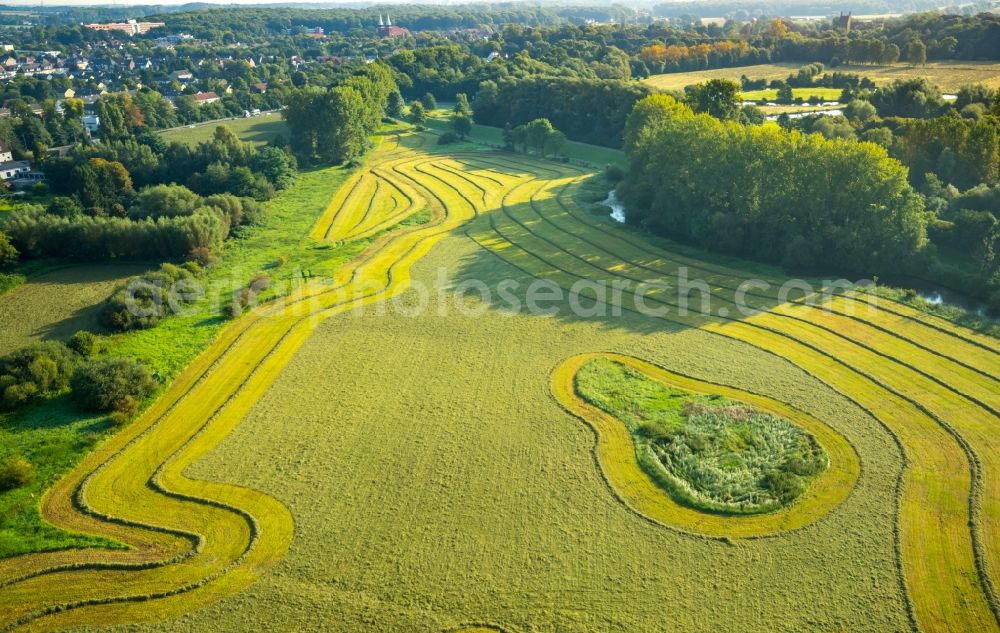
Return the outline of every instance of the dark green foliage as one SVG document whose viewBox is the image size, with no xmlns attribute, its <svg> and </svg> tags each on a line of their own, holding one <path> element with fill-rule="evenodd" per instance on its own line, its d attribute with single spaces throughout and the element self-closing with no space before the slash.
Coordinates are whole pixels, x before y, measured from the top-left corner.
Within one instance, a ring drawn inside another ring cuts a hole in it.
<svg viewBox="0 0 1000 633">
<path fill-rule="evenodd" d="M 76 355 L 62 343 L 50 341 L 34 344 L 17 350 L 0 359 L 0 406 L 4 409 L 13 409 L 28 403 L 36 399 L 51 396 L 65 389 L 77 360 Z"/>
<path fill-rule="evenodd" d="M 122 406 L 128 406 L 131 401 L 141 401 L 151 395 L 157 387 L 157 383 L 146 367 L 137 361 L 126 358 L 99 358 L 83 364 L 74 371 L 71 380 L 73 398 L 85 409 L 96 411 L 111 411 Z"/>
<path fill-rule="evenodd" d="M 135 221 L 116 217 L 83 217 L 72 219 L 58 217 L 42 212 L 24 211 L 13 215 L 4 222 L 4 229 L 21 252 L 32 257 L 66 257 L 83 260 L 96 260 L 118 258 L 168 258 L 185 256 L 196 247 L 214 248 L 224 240 L 231 227 L 226 216 L 210 207 L 201 207 L 191 215 Z"/>
<path fill-rule="evenodd" d="M 367 146 L 367 137 L 377 129 L 386 113 L 390 97 L 397 89 L 391 70 L 382 63 L 373 63 L 358 71 L 340 84 L 328 89 L 307 86 L 294 91 L 289 95 L 283 114 L 290 128 L 292 150 L 307 160 L 318 160 L 325 163 L 347 162 L 361 155 Z"/>
<path fill-rule="evenodd" d="M 521 80 L 509 80 L 498 83 L 488 82 L 481 86 L 475 100 L 475 119 L 477 123 L 499 127 L 520 125 L 544 117 L 551 121 L 552 125 L 574 140 L 613 147 L 620 147 L 625 122 L 635 103 L 652 92 L 647 86 L 633 82 L 543 78 L 532 78 Z"/>
<path fill-rule="evenodd" d="M 640 105 L 626 129 L 626 151 L 631 163 L 628 175 L 619 187 L 619 195 L 628 208 L 629 221 L 703 247 L 794 267 L 824 267 L 867 274 L 912 269 L 922 263 L 926 218 L 920 198 L 907 183 L 907 170 L 875 145 L 803 135 L 773 126 L 747 126 L 693 113 L 667 96 L 656 96 Z"/>
<path fill-rule="evenodd" d="M 722 397 L 696 394 L 673 389 L 619 363 L 599 358 L 584 365 L 576 376 L 576 389 L 582 398 L 620 420 L 633 433 L 639 464 L 678 501 L 702 510 L 740 514 L 767 512 L 794 502 L 806 489 L 813 479 L 828 467 L 828 458 L 813 436 L 784 419 Z"/>
<path fill-rule="evenodd" d="M 63 196 L 54 197 L 46 209 L 48 213 L 59 217 L 74 218 L 83 215 L 84 209 L 75 198 Z"/>
<path fill-rule="evenodd" d="M 926 79 L 921 79 L 898 80 L 877 89 L 871 99 L 881 117 L 894 116 L 920 118 L 931 117 L 941 113 L 946 105 L 938 88 L 929 83 Z"/>
<path fill-rule="evenodd" d="M 197 207 L 201 205 L 201 197 L 184 186 L 172 184 L 148 187 L 138 194 L 129 210 L 129 216 L 134 219 L 186 216 L 191 215 Z"/>
<path fill-rule="evenodd" d="M 414 125 L 421 126 L 427 121 L 426 109 L 420 101 L 413 101 L 410 106 L 410 120 Z"/>
<path fill-rule="evenodd" d="M 179 267 L 172 264 L 163 264 L 158 271 L 144 275 L 119 289 L 102 304 L 100 319 L 103 325 L 113 331 L 126 331 L 154 327 L 175 308 L 195 300 L 200 296 L 193 281 L 194 275 L 188 267 Z"/>
<path fill-rule="evenodd" d="M 405 101 L 397 89 L 389 94 L 386 111 L 386 115 L 394 119 L 401 119 L 404 113 Z"/>
<path fill-rule="evenodd" d="M 740 85 L 732 81 L 721 79 L 714 79 L 707 82 L 686 87 L 686 103 L 695 113 L 706 113 L 716 118 L 727 120 L 733 120 L 738 118 L 740 113 L 740 106 L 739 99 Z"/>
<path fill-rule="evenodd" d="M 452 129 L 459 137 L 463 139 L 471 133 L 472 129 L 472 120 L 468 115 L 462 114 L 455 114 L 452 118 Z"/>
<path fill-rule="evenodd" d="M 438 137 L 437 143 L 440 145 L 446 145 L 455 143 L 460 141 L 461 139 L 457 133 L 449 131 L 442 134 Z"/>
<path fill-rule="evenodd" d="M 427 92 L 422 96 L 420 100 L 425 109 L 429 110 L 433 110 L 437 109 L 437 100 L 431 92 Z"/>
<path fill-rule="evenodd" d="M 250 167 L 254 172 L 258 173 L 277 190 L 287 189 L 293 183 L 297 170 L 297 163 L 293 155 L 278 147 L 265 147 L 257 150 L 250 162 Z"/>
<path fill-rule="evenodd" d="M 11 244 L 10 239 L 6 233 L 0 231 L 0 270 L 9 268 L 17 262 L 19 257 L 19 252 L 15 246 Z"/>
<path fill-rule="evenodd" d="M 24 486 L 30 483 L 35 479 L 36 473 L 35 467 L 25 459 L 21 457 L 15 457 L 6 460 L 0 464 L 0 492 L 11 490 Z"/>
<path fill-rule="evenodd" d="M 89 358 L 98 354 L 101 350 L 102 345 L 100 337 L 88 331 L 79 331 L 74 334 L 66 344 L 68 348 L 84 358 Z"/>
</svg>

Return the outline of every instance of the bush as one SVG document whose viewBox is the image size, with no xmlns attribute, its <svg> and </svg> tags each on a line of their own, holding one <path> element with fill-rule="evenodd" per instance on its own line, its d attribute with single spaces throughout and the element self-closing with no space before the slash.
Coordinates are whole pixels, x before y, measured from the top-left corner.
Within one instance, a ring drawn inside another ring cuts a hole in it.
<svg viewBox="0 0 1000 633">
<path fill-rule="evenodd" d="M 249 289 L 254 292 L 261 292 L 270 288 L 272 283 L 271 278 L 265 273 L 258 273 L 249 284 Z"/>
<path fill-rule="evenodd" d="M 244 309 L 240 302 L 235 299 L 224 305 L 222 311 L 223 317 L 229 320 L 235 319 L 242 315 Z"/>
<path fill-rule="evenodd" d="M 11 490 L 24 486 L 33 481 L 36 475 L 36 470 L 34 466 L 24 458 L 17 457 L 0 464 L 0 492 Z"/>
<path fill-rule="evenodd" d="M 82 216 L 84 212 L 83 208 L 75 198 L 61 196 L 53 199 L 46 209 L 47 213 L 60 217 L 71 218 Z"/>
<path fill-rule="evenodd" d="M 71 383 L 73 398 L 86 409 L 97 411 L 127 410 L 131 401 L 138 402 L 149 396 L 156 390 L 157 383 L 146 367 L 137 361 L 126 358 L 99 358 L 91 361 L 79 367 L 72 375 Z"/>
<path fill-rule="evenodd" d="M 99 353 L 101 346 L 101 342 L 99 337 L 92 333 L 87 331 L 77 331 L 70 339 L 67 343 L 67 347 L 81 356 L 87 358 L 91 357 Z"/>
<path fill-rule="evenodd" d="M 0 269 L 5 269 L 10 267 L 18 261 L 19 256 L 19 252 L 11 243 L 6 233 L 0 232 Z"/>
<path fill-rule="evenodd" d="M 139 411 L 140 405 L 139 401 L 131 397 L 127 397 L 119 402 L 110 416 L 111 423 L 115 426 L 123 426 L 135 419 Z"/>
<path fill-rule="evenodd" d="M 625 171 L 620 166 L 613 164 L 606 165 L 605 174 L 606 179 L 612 184 L 616 184 L 622 180 L 625 176 Z"/>
<path fill-rule="evenodd" d="M 188 255 L 189 262 L 195 263 L 202 267 L 206 267 L 211 265 L 217 261 L 217 258 L 210 248 L 204 247 L 195 247 Z"/>
<path fill-rule="evenodd" d="M 201 197 L 183 185 L 170 184 L 147 187 L 137 195 L 134 202 L 129 210 L 129 216 L 135 219 L 184 216 L 191 215 L 202 202 Z"/>
<path fill-rule="evenodd" d="M 31 345 L 15 351 L 0 359 L 0 405 L 6 409 L 13 409 L 28 403 L 37 398 L 56 394 L 66 388 L 77 361 L 75 354 L 65 345 L 59 342 L 50 341 Z"/>
<path fill-rule="evenodd" d="M 192 270 L 199 271 L 201 265 L 190 266 L 186 264 L 181 267 L 169 263 L 162 265 L 159 271 L 148 273 L 120 288 L 103 303 L 100 316 L 101 323 L 110 330 L 119 332 L 154 327 L 166 315 L 172 301 L 177 302 L 188 302 L 198 297 L 185 292 L 171 292 L 175 289 L 181 290 L 177 283 L 195 278 Z"/>
<path fill-rule="evenodd" d="M 459 136 L 453 132 L 449 131 L 442 134 L 438 139 L 437 143 L 440 145 L 445 145 L 455 143 L 460 140 Z"/>
</svg>

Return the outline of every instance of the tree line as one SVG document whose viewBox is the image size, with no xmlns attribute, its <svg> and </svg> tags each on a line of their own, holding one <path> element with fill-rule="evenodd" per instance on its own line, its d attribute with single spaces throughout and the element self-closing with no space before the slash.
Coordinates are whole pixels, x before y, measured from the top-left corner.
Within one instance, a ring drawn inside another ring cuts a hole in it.
<svg viewBox="0 0 1000 633">
<path fill-rule="evenodd" d="M 626 119 L 635 104 L 641 99 L 651 93 L 651 89 L 642 84 L 612 80 L 588 80 L 538 77 L 497 83 L 488 81 L 481 84 L 474 100 L 474 118 L 477 123 L 499 127 L 522 125 L 541 118 L 547 119 L 559 130 L 572 140 L 612 147 L 620 147 Z"/>
<path fill-rule="evenodd" d="M 653 95 L 641 101 L 629 117 L 625 133 L 625 149 L 630 168 L 618 191 L 628 209 L 627 220 L 657 233 L 723 252 L 797 268 L 824 268 L 866 274 L 911 271 L 920 268 L 926 241 L 926 217 L 920 197 L 907 182 L 907 170 L 878 146 L 789 131 L 773 125 L 745 125 L 698 113 L 667 95 Z"/>
<path fill-rule="evenodd" d="M 399 92 L 392 72 L 384 63 L 374 63 L 361 68 L 341 83 L 326 88 L 309 86 L 293 91 L 290 95 L 283 114 L 290 131 L 290 148 L 305 161 L 333 164 L 349 161 L 361 155 L 367 147 L 369 136 L 378 129 L 387 111 L 391 95 Z"/>
</svg>

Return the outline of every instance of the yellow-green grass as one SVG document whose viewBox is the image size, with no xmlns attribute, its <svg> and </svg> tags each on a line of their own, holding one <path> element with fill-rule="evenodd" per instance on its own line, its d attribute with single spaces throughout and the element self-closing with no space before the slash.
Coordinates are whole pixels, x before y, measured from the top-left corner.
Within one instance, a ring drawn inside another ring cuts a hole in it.
<svg viewBox="0 0 1000 633">
<path fill-rule="evenodd" d="M 808 414 L 772 398 L 670 372 L 633 357 L 609 353 L 605 354 L 580 354 L 569 358 L 553 371 L 551 386 L 553 395 L 564 408 L 593 428 L 597 437 L 595 452 L 605 478 L 622 502 L 654 521 L 690 532 L 721 538 L 743 538 L 769 535 L 799 528 L 823 516 L 846 498 L 853 488 L 860 473 L 860 465 L 851 444 L 829 426 Z M 639 464 L 631 434 L 623 423 L 580 397 L 575 386 L 576 375 L 586 363 L 597 358 L 605 358 L 622 364 L 671 387 L 698 394 L 717 395 L 741 401 L 789 420 L 812 434 L 828 454 L 831 465 L 795 504 L 781 510 L 762 515 L 729 516 L 706 513 L 676 502 Z"/>
<path fill-rule="evenodd" d="M 219 261 L 209 269 L 203 281 L 210 292 L 179 315 L 168 317 L 156 328 L 109 336 L 105 341 L 110 355 L 135 357 L 148 365 L 168 383 L 212 341 L 226 322 L 217 313 L 225 298 L 263 270 L 274 280 L 269 295 L 291 293 L 301 281 L 303 269 L 329 275 L 340 263 L 350 259 L 368 244 L 364 239 L 334 248 L 320 248 L 306 236 L 329 199 L 331 188 L 336 188 L 348 172 L 339 167 L 302 172 L 294 185 L 266 204 L 269 220 L 265 226 L 255 227 L 223 246 Z M 3 526 L 0 530 L 0 558 L 27 552 L 57 550 L 94 542 L 76 534 L 59 530 L 41 519 L 38 507 L 40 494 L 106 436 L 109 426 L 105 416 L 86 416 L 63 396 L 45 403 L 3 415 L 3 453 L 25 455 L 40 471 L 31 486 L 0 494 Z M 53 270 L 51 262 L 29 263 L 20 267 L 29 279 Z"/>
<path fill-rule="evenodd" d="M 296 618 L 273 595 L 320 602 L 343 631 L 373 620 L 385 628 L 448 629 L 470 622 L 494 622 L 506 628 L 658 630 L 666 604 L 685 606 L 668 614 L 681 629 L 718 629 L 737 620 L 745 630 L 839 628 L 981 630 L 996 629 L 992 590 L 997 547 L 992 393 L 997 351 L 957 326 L 943 326 L 891 302 L 884 313 L 821 318 L 762 293 L 753 300 L 771 311 L 746 319 L 698 314 L 638 317 L 631 302 L 619 319 L 547 318 L 491 312 L 474 319 L 428 311 L 417 317 L 352 316 L 353 308 L 406 291 L 414 265 L 426 280 L 442 258 L 451 264 L 451 280 L 508 274 L 549 279 L 567 288 L 578 279 L 636 280 L 668 275 L 687 263 L 706 272 L 724 304 L 747 273 L 644 244 L 635 234 L 588 217 L 572 199 L 588 171 L 518 155 L 440 148 L 424 135 L 409 135 L 378 150 L 365 170 L 423 198 L 433 219 L 379 236 L 354 262 L 337 270 L 332 285 L 313 283 L 229 326 L 141 421 L 107 443 L 45 497 L 45 514 L 58 525 L 91 531 L 134 544 L 135 550 L 49 553 L 0 563 L 0 579 L 82 560 L 127 562 L 145 569 L 75 569 L 24 579 L 0 589 L 0 604 L 41 627 L 154 619 L 180 613 L 246 586 L 277 562 L 289 545 L 287 506 L 299 527 L 289 560 L 257 587 L 198 615 L 215 624 L 229 617 Z M 593 436 L 544 395 L 550 371 L 568 357 L 602 349 L 639 357 L 667 371 L 789 404 L 851 443 L 865 467 L 850 495 L 839 504 L 771 537 L 728 546 L 649 522 L 609 495 L 592 458 Z M 81 513 L 72 500 L 76 499 L 114 515 L 226 541 L 217 550 L 192 549 L 190 539 L 114 524 Z M 77 602 L 127 596 L 130 590 L 154 601 L 99 606 Z M 452 506 L 453 486 L 486 487 L 493 495 L 462 495 Z M 177 496 L 161 503 L 165 489 L 220 501 L 216 506 Z M 310 473 L 300 481 L 288 472 L 283 451 Z M 647 303 L 670 306 L 676 295 L 651 292 Z M 449 233 L 442 255 L 416 263 Z M 505 547 L 486 535 L 508 534 L 522 539 Z M 351 482 L 320 476 L 340 467 Z M 759 622 L 738 606 L 751 599 Z M 711 594 L 715 599 L 694 603 L 682 596 Z M 296 417 L 315 416 L 301 435 Z M 909 330 L 898 336 L 891 327 L 901 318 Z M 302 345 L 318 325 L 320 342 Z M 621 592 L 640 578 L 644 590 Z M 239 479 L 240 487 L 205 482 Z M 523 467 L 510 466 L 520 456 L 531 456 Z M 252 424 L 236 426 L 248 410 Z M 879 578 L 857 579 L 858 569 Z M 208 453 L 228 435 L 219 454 Z"/>
<path fill-rule="evenodd" d="M 996 451 L 987 429 L 997 421 L 994 410 L 966 397 L 958 389 L 941 385 L 907 365 L 907 356 L 897 361 L 862 349 L 848 338 L 792 319 L 766 314 L 763 324 L 702 317 L 670 317 L 677 322 L 705 327 L 722 335 L 735 337 L 789 358 L 863 404 L 903 438 L 912 461 L 904 489 L 904 516 L 901 530 L 904 566 L 913 593 L 917 620 L 931 630 L 960 620 L 976 630 L 997 625 L 991 607 L 997 536 L 992 487 L 997 478 L 993 465 L 982 456 Z M 510 199 L 504 218 L 493 223 L 494 235 L 481 237 L 483 244 L 517 265 L 568 287 L 576 279 L 607 275 L 628 277 L 637 266 L 615 258 L 613 248 L 606 245 L 611 228 L 590 233 L 578 226 L 575 231 L 558 231 L 537 214 L 536 205 L 524 204 L 524 195 Z M 927 543 L 926 521 L 931 514 L 941 530 Z M 856 359 L 861 367 L 837 363 L 838 358 Z M 959 586 L 960 592 L 940 592 L 940 586 Z M 975 463 L 976 492 L 969 477 Z M 989 367 L 998 367 L 995 356 L 988 358 Z M 886 401 L 895 403 L 883 411 Z M 939 373 L 948 374 L 947 365 Z M 890 377 L 883 386 L 883 375 Z"/>
<path fill-rule="evenodd" d="M 0 356 L 38 340 L 66 340 L 78 330 L 101 331 L 98 319 L 99 304 L 127 279 L 148 269 L 150 264 L 96 264 L 73 265 L 30 277 L 28 282 L 0 296 Z"/>
<path fill-rule="evenodd" d="M 792 94 L 793 98 L 801 98 L 808 101 L 811 97 L 816 97 L 823 101 L 838 101 L 843 90 L 836 88 L 810 87 L 808 88 L 792 88 Z M 773 100 L 777 98 L 777 89 L 761 89 L 763 90 L 744 91 L 739 95 L 744 100 L 754 101 L 765 100 Z"/>
<path fill-rule="evenodd" d="M 783 113 L 793 114 L 798 113 L 814 113 L 838 108 L 835 106 L 828 106 L 818 105 L 814 106 L 806 105 L 762 105 L 764 106 L 756 106 L 767 116 L 775 115 Z"/>
<path fill-rule="evenodd" d="M 290 508 L 298 528 L 288 556 L 257 584 L 206 609 L 144 630 L 236 628 L 250 617 L 259 628 L 397 631 L 450 631 L 472 622 L 487 622 L 506 631 L 660 631 L 665 621 L 683 631 L 734 630 L 773 631 L 775 621 L 790 630 L 907 630 L 906 608 L 895 570 L 892 533 L 894 480 L 901 465 L 891 439 L 873 419 L 787 362 L 734 341 L 626 315 L 620 320 L 538 317 L 490 310 L 473 317 L 480 304 L 469 299 L 470 314 L 343 314 L 320 326 L 244 422 L 213 454 L 193 467 L 192 476 L 229 479 L 271 493 Z M 564 358 L 599 347 L 650 359 L 675 371 L 782 398 L 834 426 L 855 445 L 865 469 L 847 500 L 804 528 L 761 539 L 720 540 L 698 537 L 648 521 L 614 498 L 593 458 L 594 434 L 550 397 L 550 373 Z M 531 281 L 458 233 L 442 241 L 414 270 L 414 278 L 432 284 L 443 267 L 449 289 L 464 280 L 482 279 L 491 287 L 510 276 L 525 284 Z M 399 297 L 405 311 L 420 304 L 420 292 L 413 290 Z M 294 423 L 278 420 L 297 401 Z M 257 459 L 244 459 L 253 445 Z"/>
<path fill-rule="evenodd" d="M 60 553 L 15 559 L 0 567 L 11 574 L 9 589 L 0 596 L 6 624 L 46 628 L 73 624 L 139 620 L 166 616 L 245 585 L 282 556 L 291 536 L 292 519 L 278 502 L 253 490 L 189 479 L 182 475 L 183 470 L 230 432 L 319 320 L 397 292 L 408 284 L 408 266 L 422 257 L 436 241 L 473 216 L 478 209 L 452 196 L 431 194 L 426 198 L 435 215 L 431 223 L 402 230 L 375 241 L 367 252 L 337 274 L 334 289 L 307 287 L 281 303 L 265 306 L 230 326 L 139 421 L 104 445 L 46 495 L 43 505 L 47 518 L 67 528 L 101 533 L 135 546 L 132 551 L 116 556 L 112 567 L 92 562 L 102 552 Z M 406 159 L 390 165 L 402 178 L 411 180 Z M 181 534 L 195 546 L 188 552 L 177 551 Z"/>
<path fill-rule="evenodd" d="M 841 72 L 862 75 L 870 78 L 877 84 L 886 83 L 899 79 L 925 78 L 946 92 L 955 93 L 961 86 L 980 83 L 995 89 L 1000 88 L 1000 64 L 993 62 L 961 61 L 941 61 L 919 66 L 911 66 L 907 64 L 882 65 L 845 65 L 827 69 L 827 72 Z M 739 81 L 744 74 L 751 79 L 782 80 L 795 73 L 804 64 L 795 62 L 765 64 L 701 71 L 655 75 L 644 81 L 662 90 L 682 90 L 686 86 L 718 78 Z"/>
<path fill-rule="evenodd" d="M 287 137 L 287 127 L 280 113 L 270 113 L 252 117 L 240 117 L 196 124 L 192 126 L 183 126 L 162 131 L 161 134 L 166 140 L 193 145 L 211 139 L 217 126 L 225 126 L 232 130 L 241 140 L 259 145 L 264 145 L 280 137 Z"/>
</svg>

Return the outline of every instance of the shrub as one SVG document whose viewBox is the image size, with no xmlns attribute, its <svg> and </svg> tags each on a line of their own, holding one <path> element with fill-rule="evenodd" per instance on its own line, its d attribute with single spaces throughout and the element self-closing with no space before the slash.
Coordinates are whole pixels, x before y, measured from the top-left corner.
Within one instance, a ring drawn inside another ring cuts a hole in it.
<svg viewBox="0 0 1000 633">
<path fill-rule="evenodd" d="M 101 345 L 100 338 L 94 334 L 88 331 L 77 331 L 70 339 L 67 343 L 67 347 L 81 356 L 87 358 L 94 356 L 100 351 Z"/>
<path fill-rule="evenodd" d="M 453 132 L 449 131 L 442 134 L 438 139 L 437 143 L 440 145 L 445 145 L 454 143 L 460 140 L 459 136 Z"/>
<path fill-rule="evenodd" d="M 272 282 L 270 277 L 265 273 L 258 273 L 249 284 L 249 289 L 254 292 L 260 292 L 270 288 Z"/>
<path fill-rule="evenodd" d="M 31 345 L 15 351 L 0 359 L 0 405 L 7 409 L 13 409 L 28 403 L 37 398 L 55 394 L 66 388 L 77 360 L 75 354 L 65 345 L 59 342 L 50 341 Z"/>
<path fill-rule="evenodd" d="M 128 410 L 130 401 L 138 402 L 151 395 L 158 384 L 146 367 L 134 359 L 122 358 L 98 358 L 81 366 L 72 374 L 71 385 L 74 399 L 84 408 L 97 411 Z"/>
<path fill-rule="evenodd" d="M 82 216 L 84 212 L 83 208 L 75 198 L 71 197 L 60 196 L 53 199 L 46 209 L 47 213 L 60 217 L 71 218 Z"/>
<path fill-rule="evenodd" d="M 0 492 L 6 491 L 21 487 L 33 481 L 36 475 L 36 470 L 34 466 L 24 458 L 16 457 L 6 461 L 0 465 Z"/>
<path fill-rule="evenodd" d="M 103 303 L 100 316 L 101 324 L 113 331 L 125 331 L 155 327 L 171 307 L 171 302 L 188 302 L 197 298 L 193 294 L 182 292 L 170 293 L 174 289 L 178 289 L 177 282 L 194 279 L 194 271 L 200 271 L 200 264 L 179 266 L 167 263 L 162 265 L 159 271 L 148 273 L 120 288 Z"/>
<path fill-rule="evenodd" d="M 139 401 L 132 397 L 124 397 L 116 406 L 109 418 L 113 426 L 122 426 L 134 420 L 139 411 L 140 405 Z"/>
<path fill-rule="evenodd" d="M 625 172 L 620 166 L 613 164 L 606 165 L 605 174 L 606 179 L 612 184 L 616 184 L 622 180 L 625 176 Z"/>
<path fill-rule="evenodd" d="M 182 185 L 168 184 L 144 188 L 136 197 L 129 211 L 129 216 L 135 219 L 184 216 L 191 215 L 197 207 L 201 206 L 202 200 L 200 196 Z"/>
<path fill-rule="evenodd" d="M 206 267 L 211 265 L 217 261 L 217 258 L 210 248 L 200 246 L 192 249 L 188 255 L 189 262 L 195 263 L 202 267 Z"/>
<path fill-rule="evenodd" d="M 0 269 L 8 268 L 17 262 L 19 257 L 19 252 L 11 243 L 6 233 L 0 232 Z"/>
<path fill-rule="evenodd" d="M 222 311 L 223 317 L 230 320 L 235 319 L 242 315 L 244 309 L 240 302 L 235 299 L 224 305 Z"/>
</svg>

